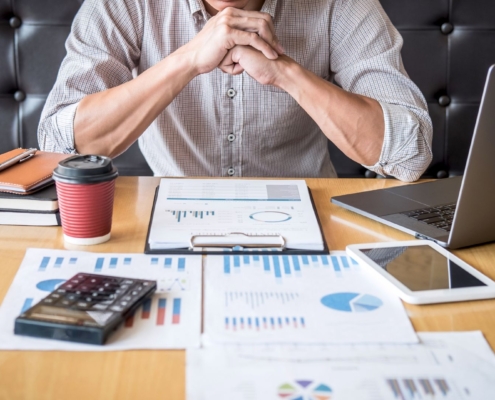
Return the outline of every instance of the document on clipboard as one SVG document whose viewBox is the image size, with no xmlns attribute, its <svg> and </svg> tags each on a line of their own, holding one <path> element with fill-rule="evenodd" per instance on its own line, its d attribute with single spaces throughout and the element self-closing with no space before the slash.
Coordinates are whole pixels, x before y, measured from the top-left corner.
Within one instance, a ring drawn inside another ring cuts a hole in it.
<svg viewBox="0 0 495 400">
<path fill-rule="evenodd" d="M 230 250 L 235 251 L 269 251 L 273 250 L 290 251 L 307 251 L 322 252 L 327 251 L 308 188 L 304 180 L 270 180 L 168 179 L 161 180 L 156 196 L 150 223 L 146 253 L 178 250 L 210 252 Z"/>
</svg>

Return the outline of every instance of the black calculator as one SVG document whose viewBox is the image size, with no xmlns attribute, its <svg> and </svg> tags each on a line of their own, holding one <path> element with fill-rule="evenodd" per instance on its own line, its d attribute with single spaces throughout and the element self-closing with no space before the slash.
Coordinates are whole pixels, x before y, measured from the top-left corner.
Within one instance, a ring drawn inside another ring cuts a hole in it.
<svg viewBox="0 0 495 400">
<path fill-rule="evenodd" d="M 138 307 L 156 291 L 156 281 L 91 274 L 79 273 L 56 289 L 38 303 L 21 314 L 15 321 L 15 334 L 43 338 L 53 339 L 92 344 L 104 344 L 112 332 L 124 321 L 133 314 Z"/>
</svg>

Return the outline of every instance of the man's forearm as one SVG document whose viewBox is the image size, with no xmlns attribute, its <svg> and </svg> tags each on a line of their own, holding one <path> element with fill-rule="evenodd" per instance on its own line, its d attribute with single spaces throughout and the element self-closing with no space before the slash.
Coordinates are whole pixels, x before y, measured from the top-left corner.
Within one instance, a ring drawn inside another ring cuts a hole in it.
<svg viewBox="0 0 495 400">
<path fill-rule="evenodd" d="M 313 119 L 327 137 L 349 157 L 359 163 L 366 165 L 375 165 L 379 159 L 384 140 L 385 124 L 382 108 L 376 100 L 347 92 L 331 83 L 324 80 L 286 57 L 277 80 L 277 86 L 288 92 Z"/>
<path fill-rule="evenodd" d="M 180 50 L 166 58 L 131 81 L 105 91 L 89 95 L 80 102 L 74 119 L 74 138 L 76 150 L 80 153 L 91 154 L 99 154 L 115 157 L 127 149 L 146 129 L 196 75 L 187 58 L 182 56 Z"/>
</svg>

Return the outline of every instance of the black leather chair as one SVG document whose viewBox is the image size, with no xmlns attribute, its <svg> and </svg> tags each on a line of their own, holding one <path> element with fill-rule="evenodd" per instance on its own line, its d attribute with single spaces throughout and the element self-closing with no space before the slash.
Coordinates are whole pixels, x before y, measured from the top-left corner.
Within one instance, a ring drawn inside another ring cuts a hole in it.
<svg viewBox="0 0 495 400">
<path fill-rule="evenodd" d="M 487 72 L 490 65 L 495 64 L 495 0 L 381 0 L 384 7 L 404 38 L 403 60 L 407 70 L 426 96 L 434 125 L 434 158 L 425 176 L 443 177 L 462 174 L 465 166 L 466 159 Z M 83 0 L 0 0 L 0 153 L 18 147 L 37 147 L 37 128 L 41 111 L 47 96 L 55 80 L 59 66 L 65 54 L 64 42 L 70 30 L 71 22 Z M 115 160 L 121 175 L 151 175 L 150 171 L 136 144 Z M 376 176 L 347 158 L 330 143 L 329 150 L 340 177 Z"/>
</svg>

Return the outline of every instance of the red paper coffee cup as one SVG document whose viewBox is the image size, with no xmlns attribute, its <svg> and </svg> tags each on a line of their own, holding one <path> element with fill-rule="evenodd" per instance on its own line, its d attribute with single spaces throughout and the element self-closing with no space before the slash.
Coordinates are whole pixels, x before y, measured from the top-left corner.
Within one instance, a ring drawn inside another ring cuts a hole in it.
<svg viewBox="0 0 495 400">
<path fill-rule="evenodd" d="M 115 183 L 118 173 L 110 158 L 96 155 L 78 155 L 62 160 L 54 171 L 53 176 L 56 186 L 63 232 L 65 241 L 69 243 L 80 245 L 92 245 L 105 242 L 110 239 L 114 199 Z"/>
</svg>

